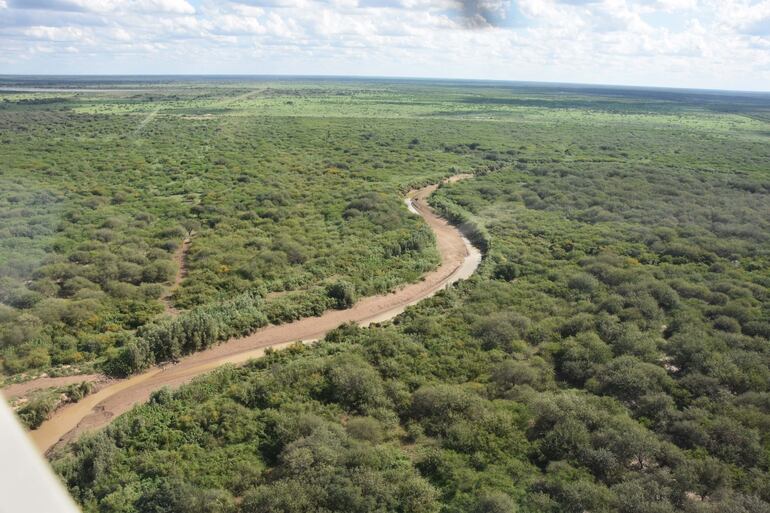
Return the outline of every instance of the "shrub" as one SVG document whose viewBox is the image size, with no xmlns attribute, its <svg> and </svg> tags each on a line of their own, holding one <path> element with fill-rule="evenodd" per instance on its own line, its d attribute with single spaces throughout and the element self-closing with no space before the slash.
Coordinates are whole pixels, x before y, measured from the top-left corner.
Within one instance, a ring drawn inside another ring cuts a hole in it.
<svg viewBox="0 0 770 513">
<path fill-rule="evenodd" d="M 643 362 L 632 356 L 621 356 L 609 362 L 596 376 L 599 392 L 612 395 L 626 402 L 635 402 L 645 394 L 672 390 L 673 381 L 661 367 Z"/>
<path fill-rule="evenodd" d="M 595 375 L 600 365 L 609 361 L 613 355 L 609 346 L 594 333 L 582 333 L 577 336 L 564 341 L 556 356 L 556 369 L 561 378 L 575 385 L 581 385 L 589 378 Z"/>
<path fill-rule="evenodd" d="M 713 324 L 714 328 L 718 330 L 723 331 L 730 333 L 741 333 L 741 325 L 736 319 L 724 315 L 720 315 L 714 319 Z"/>
<path fill-rule="evenodd" d="M 327 386 L 324 395 L 328 400 L 338 403 L 348 411 L 360 414 L 366 414 L 388 404 L 388 402 L 380 375 L 365 361 L 357 355 L 344 355 L 330 361 L 326 371 Z"/>
<path fill-rule="evenodd" d="M 111 376 L 118 377 L 125 377 L 145 369 L 152 365 L 155 361 L 155 357 L 153 353 L 148 340 L 144 338 L 133 338 L 122 347 L 118 349 L 109 355 L 102 368 L 105 373 Z"/>
<path fill-rule="evenodd" d="M 573 275 L 568 281 L 568 287 L 579 292 L 579 293 L 590 294 L 597 290 L 600 284 L 598 280 L 591 275 L 586 273 L 580 273 L 582 274 Z"/>
<path fill-rule="evenodd" d="M 380 443 L 384 437 L 384 430 L 382 425 L 377 419 L 370 417 L 354 417 L 349 420 L 345 427 L 349 435 L 358 440 L 363 440 L 375 444 Z"/>
<path fill-rule="evenodd" d="M 517 347 L 514 341 L 522 338 L 529 328 L 530 324 L 530 320 L 525 316 L 511 312 L 498 312 L 476 322 L 472 325 L 471 332 L 482 341 L 482 346 L 488 350 L 496 348 L 504 350 L 512 353 Z"/>
<path fill-rule="evenodd" d="M 410 411 L 410 417 L 419 421 L 427 433 L 432 435 L 445 433 L 452 423 L 461 419 L 472 419 L 477 418 L 483 413 L 483 402 L 480 397 L 457 385 L 436 385 L 419 388 L 413 395 Z"/>
<path fill-rule="evenodd" d="M 511 281 L 520 276 L 520 271 L 519 267 L 515 264 L 510 262 L 504 262 L 496 265 L 492 276 L 496 279 L 507 281 Z"/>
<path fill-rule="evenodd" d="M 516 513 L 518 509 L 514 500 L 506 494 L 501 492 L 486 492 L 480 495 L 473 510 L 473 513 Z"/>
<path fill-rule="evenodd" d="M 58 402 L 54 396 L 47 395 L 41 398 L 34 399 L 20 408 L 16 413 L 24 425 L 29 429 L 35 429 L 43 423 L 54 409 Z"/>
<path fill-rule="evenodd" d="M 334 301 L 334 307 L 338 309 L 346 309 L 352 307 L 356 300 L 356 292 L 355 287 L 352 283 L 345 281 L 338 281 L 327 286 L 327 296 Z"/>
</svg>

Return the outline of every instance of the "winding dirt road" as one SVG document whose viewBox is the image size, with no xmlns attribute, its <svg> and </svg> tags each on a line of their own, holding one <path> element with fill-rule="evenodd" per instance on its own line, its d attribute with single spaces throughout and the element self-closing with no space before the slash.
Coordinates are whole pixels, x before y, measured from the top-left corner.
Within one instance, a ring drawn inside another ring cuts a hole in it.
<svg viewBox="0 0 770 513">
<path fill-rule="evenodd" d="M 320 339 L 329 331 L 347 322 L 355 322 L 363 326 L 392 319 L 411 305 L 431 296 L 453 283 L 471 276 L 481 262 L 481 253 L 454 227 L 433 212 L 426 200 L 439 186 L 433 185 L 410 191 L 405 202 L 410 210 L 423 217 L 435 235 L 441 263 L 437 269 L 424 275 L 420 282 L 407 285 L 389 294 L 373 296 L 362 299 L 349 309 L 328 311 L 318 317 L 307 318 L 287 324 L 267 326 L 245 337 L 233 339 L 211 348 L 185 357 L 176 364 L 155 368 L 143 373 L 114 383 L 74 404 L 62 408 L 30 435 L 40 451 L 46 452 L 59 443 L 66 443 L 82 433 L 108 424 L 112 418 L 125 412 L 135 405 L 147 400 L 153 391 L 165 386 L 175 388 L 223 364 L 240 364 L 263 355 L 267 348 L 281 349 L 299 341 L 308 342 Z M 462 175 L 446 180 L 450 182 L 469 175 Z"/>
</svg>

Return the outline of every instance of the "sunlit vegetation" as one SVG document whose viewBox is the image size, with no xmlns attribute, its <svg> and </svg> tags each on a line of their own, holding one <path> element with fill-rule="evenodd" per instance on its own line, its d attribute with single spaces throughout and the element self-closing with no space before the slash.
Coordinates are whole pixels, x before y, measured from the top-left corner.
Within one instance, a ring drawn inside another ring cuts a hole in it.
<svg viewBox="0 0 770 513">
<path fill-rule="evenodd" d="M 432 235 L 403 205 L 398 193 L 410 184 L 436 180 L 450 172 L 452 165 L 470 165 L 478 155 L 460 157 L 444 151 L 439 142 L 451 137 L 439 135 L 431 122 L 407 128 L 395 122 L 376 124 L 366 120 L 264 117 L 255 107 L 216 118 L 186 119 L 183 100 L 174 114 L 157 114 L 147 123 L 146 115 L 79 113 L 86 106 L 96 104 L 129 104 L 154 101 L 152 94 L 135 98 L 76 96 L 55 107 L 47 103 L 31 103 L 9 96 L 0 112 L 4 163 L 2 209 L 0 338 L 3 371 L 8 374 L 97 360 L 112 369 L 117 350 L 128 347 L 141 327 L 167 323 L 159 300 L 179 269 L 173 258 L 184 238 L 193 240 L 185 257 L 187 275 L 171 298 L 176 309 L 196 311 L 239 294 L 258 296 L 280 291 L 303 291 L 261 307 L 268 322 L 284 322 L 342 305 L 326 291 L 340 281 L 350 283 L 347 300 L 390 290 L 402 283 L 412 281 L 437 264 Z M 226 91 L 214 101 L 230 106 Z"/>
<path fill-rule="evenodd" d="M 12 401 L 12 405 L 23 425 L 31 429 L 35 429 L 59 407 L 71 403 L 77 402 L 93 391 L 93 383 L 84 382 L 32 392 L 28 397 L 23 397 Z"/>
<path fill-rule="evenodd" d="M 122 155 L 143 155 L 142 193 L 129 184 L 127 170 L 98 179 L 127 189 L 133 200 L 107 207 L 109 217 L 134 202 L 153 217 L 142 228 L 129 221 L 121 235 L 158 255 L 137 266 L 171 261 L 175 243 L 194 230 L 188 276 L 173 300 L 188 312 L 164 321 L 156 294 L 132 301 L 148 311 L 144 320 L 110 331 L 95 323 L 87 337 L 113 337 L 93 351 L 126 373 L 156 360 L 174 358 L 262 325 L 312 314 L 318 308 L 346 308 L 357 298 L 413 278 L 435 262 L 432 237 L 404 210 L 398 194 L 412 185 L 471 170 L 473 179 L 441 187 L 430 201 L 484 248 L 485 258 L 476 276 L 412 308 L 389 324 L 367 328 L 343 325 L 314 347 L 297 346 L 239 368 L 223 368 L 177 391 L 163 390 L 98 433 L 86 436 L 53 456 L 54 466 L 85 511 L 286 512 L 477 512 L 764 513 L 770 508 L 770 134 L 768 97 L 602 89 L 507 88 L 499 85 L 466 84 L 322 82 L 273 84 L 250 95 L 234 84 L 216 92 L 188 83 L 174 99 L 168 90 L 155 93 L 164 110 L 146 128 L 156 135 L 113 140 L 121 152 L 103 156 L 105 163 Z M 34 273 L 48 265 L 82 265 L 68 259 L 107 219 L 85 211 L 79 240 L 54 251 L 53 242 L 66 239 L 56 230 L 2 246 L 29 254 L 31 280 L 16 276 L 4 326 L 18 330 L 48 329 L 37 305 L 53 299 L 68 307 L 96 298 L 106 313 L 126 305 L 92 275 L 80 295 L 63 295 L 64 280 L 48 299 L 24 301 L 38 292 Z M 48 123 L 136 124 L 150 106 L 75 92 L 59 112 L 43 111 L 49 104 L 4 106 L 0 116 L 47 116 Z M 21 334 L 6 354 L 54 364 L 57 343 Z M 57 186 L 49 189 L 54 200 L 10 207 L 39 212 L 41 223 L 81 207 Z M 159 158 L 185 142 L 186 165 L 170 164 L 184 177 L 173 181 Z M 255 261 L 252 274 L 220 273 L 218 265 L 241 270 L 253 254 L 281 258 Z M 37 171 L 17 175 L 19 197 L 27 202 Z M 201 159 L 196 130 L 207 134 L 207 153 L 225 164 Z M 121 255 L 118 242 L 102 241 L 97 253 Z M 271 223 L 239 217 L 248 212 L 271 212 Z M 132 283 L 139 291 L 169 281 Z M 299 290 L 271 300 L 266 292 Z"/>
</svg>

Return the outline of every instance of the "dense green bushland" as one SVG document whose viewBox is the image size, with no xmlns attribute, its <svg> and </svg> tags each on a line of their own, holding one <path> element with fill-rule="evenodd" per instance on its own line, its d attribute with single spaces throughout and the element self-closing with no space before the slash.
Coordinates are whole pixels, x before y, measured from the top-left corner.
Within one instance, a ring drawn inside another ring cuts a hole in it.
<svg viewBox="0 0 770 513">
<path fill-rule="evenodd" d="M 265 303 L 262 308 L 269 322 L 282 322 L 317 313 L 336 304 L 326 291 L 340 280 L 351 284 L 355 297 L 384 292 L 401 283 L 414 280 L 437 263 L 431 232 L 405 209 L 397 192 L 407 183 L 434 181 L 450 172 L 451 165 L 470 166 L 481 159 L 479 152 L 461 156 L 445 152 L 439 142 L 453 137 L 437 133 L 432 121 L 405 127 L 394 121 L 378 123 L 362 120 L 262 116 L 254 105 L 216 118 L 186 117 L 186 102 L 179 100 L 178 110 L 146 119 L 144 114 L 82 113 L 89 105 L 138 106 L 165 104 L 147 99 L 78 97 L 57 104 L 8 101 L 0 112 L 3 164 L 0 241 L 0 359 L 4 373 L 107 360 L 110 369 L 116 348 L 128 348 L 138 329 L 149 324 L 179 324 L 163 319 L 162 294 L 178 270 L 173 257 L 185 237 L 192 237 L 184 280 L 172 299 L 176 308 L 192 310 L 240 294 L 262 295 L 280 291 L 304 291 Z M 226 91 L 211 101 L 230 105 Z"/>
<path fill-rule="evenodd" d="M 753 99 L 652 97 L 634 93 L 586 92 L 569 102 L 541 91 L 403 85 L 400 91 L 404 107 L 372 102 L 375 112 L 412 114 L 394 127 L 433 127 L 440 144 L 427 133 L 408 146 L 428 146 L 476 170 L 477 178 L 440 188 L 431 201 L 475 236 L 487 254 L 479 272 L 471 279 L 408 310 L 391 324 L 364 329 L 343 325 L 315 347 L 298 346 L 239 368 L 224 368 L 176 392 L 159 390 L 149 403 L 123 416 L 101 433 L 89 435 L 53 457 L 56 468 L 86 511 L 239 511 L 280 512 L 330 511 L 471 512 L 767 512 L 770 508 L 770 152 L 767 128 Z M 351 119 L 363 113 L 363 100 L 352 93 L 336 101 L 350 103 Z M 342 281 L 324 291 L 338 301 L 351 288 Z M 298 99 L 314 106 L 337 99 Z M 371 126 L 390 123 L 385 113 Z M 435 113 L 422 115 L 427 103 Z"/>
</svg>

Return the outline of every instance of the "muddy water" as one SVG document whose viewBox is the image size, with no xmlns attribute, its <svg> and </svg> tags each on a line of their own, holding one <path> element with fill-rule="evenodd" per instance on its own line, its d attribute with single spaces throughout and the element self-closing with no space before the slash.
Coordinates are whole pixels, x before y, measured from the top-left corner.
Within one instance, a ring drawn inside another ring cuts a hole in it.
<svg viewBox="0 0 770 513">
<path fill-rule="evenodd" d="M 132 407 L 147 400 L 152 392 L 164 386 L 175 388 L 223 364 L 239 364 L 264 355 L 266 348 L 281 349 L 297 341 L 309 342 L 320 339 L 329 331 L 346 322 L 355 322 L 363 326 L 392 319 L 407 307 L 433 295 L 455 282 L 469 277 L 481 263 L 481 254 L 457 229 L 435 214 L 427 203 L 427 197 L 436 190 L 437 184 L 411 191 L 408 197 L 410 209 L 422 217 L 434 233 L 441 262 L 437 269 L 424 275 L 419 282 L 407 285 L 392 293 L 368 297 L 358 301 L 351 309 L 329 311 L 318 317 L 305 318 L 288 324 L 267 326 L 245 337 L 233 339 L 211 348 L 188 356 L 175 364 L 154 368 L 144 373 L 119 381 L 80 401 L 62 408 L 30 435 L 39 449 L 44 452 L 59 442 L 66 443 L 83 432 L 101 427 Z M 455 177 L 446 181 L 457 181 Z"/>
</svg>

